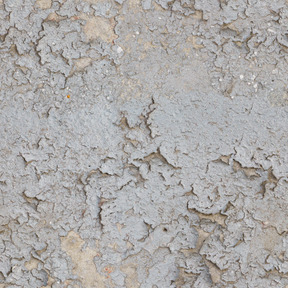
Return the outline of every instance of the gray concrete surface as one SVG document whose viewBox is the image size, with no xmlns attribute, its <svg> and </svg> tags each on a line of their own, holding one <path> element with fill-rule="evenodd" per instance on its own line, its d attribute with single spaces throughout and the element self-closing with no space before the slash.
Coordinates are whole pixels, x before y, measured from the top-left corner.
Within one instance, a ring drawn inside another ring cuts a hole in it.
<svg viewBox="0 0 288 288">
<path fill-rule="evenodd" d="M 0 113 L 0 287 L 66 287 L 191 288 L 225 287 L 229 288 L 288 287 L 288 177 L 288 54 L 288 2 L 283 0 L 171 0 L 110 0 L 0 0 L 0 74 L 1 80 Z"/>
</svg>

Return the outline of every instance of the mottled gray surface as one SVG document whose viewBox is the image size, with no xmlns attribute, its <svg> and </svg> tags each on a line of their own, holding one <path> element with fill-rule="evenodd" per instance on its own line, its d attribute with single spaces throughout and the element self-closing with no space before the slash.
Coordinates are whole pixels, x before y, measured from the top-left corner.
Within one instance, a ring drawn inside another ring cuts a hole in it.
<svg viewBox="0 0 288 288">
<path fill-rule="evenodd" d="M 0 110 L 0 288 L 29 287 L 140 288 L 208 288 L 216 287 L 239 288 L 288 287 L 288 91 L 288 2 L 283 0 L 206 0 L 114 0 L 0 0 Z"/>
</svg>

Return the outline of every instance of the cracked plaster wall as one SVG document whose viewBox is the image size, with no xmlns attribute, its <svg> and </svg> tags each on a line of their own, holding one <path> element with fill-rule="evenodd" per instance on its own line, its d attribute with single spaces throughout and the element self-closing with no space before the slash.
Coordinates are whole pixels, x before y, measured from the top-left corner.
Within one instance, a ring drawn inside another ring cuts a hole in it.
<svg viewBox="0 0 288 288">
<path fill-rule="evenodd" d="M 287 65 L 288 61 L 288 2 L 283 0 L 266 1 L 254 0 L 193 0 L 109 0 L 0 0 L 0 125 L 0 287 L 70 287 L 139 287 L 144 288 L 233 287 L 288 287 L 288 211 L 288 153 L 287 149 L 288 121 Z"/>
</svg>

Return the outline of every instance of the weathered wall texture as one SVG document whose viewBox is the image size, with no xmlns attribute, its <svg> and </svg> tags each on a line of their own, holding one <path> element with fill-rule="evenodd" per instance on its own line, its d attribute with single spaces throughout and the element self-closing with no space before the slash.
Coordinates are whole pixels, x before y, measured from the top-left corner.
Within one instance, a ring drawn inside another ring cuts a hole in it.
<svg viewBox="0 0 288 288">
<path fill-rule="evenodd" d="M 180 288 L 236 287 L 288 287 L 288 144 L 288 2 L 283 0 L 152 0 L 0 0 L 0 110 L 0 287 L 50 287 Z"/>
</svg>

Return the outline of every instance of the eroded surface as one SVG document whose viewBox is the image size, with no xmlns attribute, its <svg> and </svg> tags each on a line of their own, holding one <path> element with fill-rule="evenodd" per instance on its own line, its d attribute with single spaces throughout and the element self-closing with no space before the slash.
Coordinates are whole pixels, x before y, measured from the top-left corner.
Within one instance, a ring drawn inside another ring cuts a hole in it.
<svg viewBox="0 0 288 288">
<path fill-rule="evenodd" d="M 0 124 L 0 287 L 85 287 L 126 287 L 130 288 L 203 287 L 288 287 L 288 222 L 287 139 L 288 131 L 287 86 L 288 16 L 287 1 L 215 1 L 118 0 L 114 1 L 88 0 L 0 0 L 0 53 L 1 57 Z"/>
</svg>

